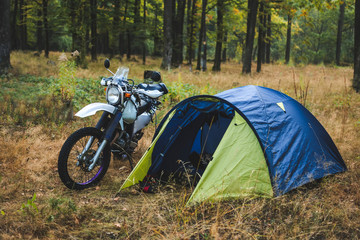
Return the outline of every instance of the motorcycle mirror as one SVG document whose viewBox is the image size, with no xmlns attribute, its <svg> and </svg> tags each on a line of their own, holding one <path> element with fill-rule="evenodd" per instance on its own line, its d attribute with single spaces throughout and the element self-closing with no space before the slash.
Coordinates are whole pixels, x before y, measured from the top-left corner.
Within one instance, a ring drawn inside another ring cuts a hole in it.
<svg viewBox="0 0 360 240">
<path fill-rule="evenodd" d="M 104 64 L 105 68 L 109 69 L 108 68 L 110 67 L 110 63 L 109 59 L 105 59 Z"/>
</svg>

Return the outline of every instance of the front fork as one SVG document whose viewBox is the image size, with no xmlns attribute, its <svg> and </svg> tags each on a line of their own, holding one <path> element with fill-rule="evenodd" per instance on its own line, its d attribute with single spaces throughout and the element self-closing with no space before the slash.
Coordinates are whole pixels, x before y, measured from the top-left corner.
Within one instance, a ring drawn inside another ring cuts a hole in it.
<svg viewBox="0 0 360 240">
<path fill-rule="evenodd" d="M 117 124 L 120 124 L 122 129 L 124 128 L 121 120 L 122 114 L 119 110 L 118 112 L 116 112 L 114 117 L 111 121 L 106 130 L 104 138 L 101 143 L 94 156 L 91 160 L 90 159 L 91 164 L 88 168 L 88 171 L 92 171 L 96 164 L 102 151 L 103 151 L 107 143 L 110 142 L 114 132 L 117 126 Z M 106 126 L 106 122 L 108 119 L 109 114 L 108 112 L 104 112 L 101 117 L 96 126 L 95 127 L 100 130 L 104 127 Z M 94 140 L 94 137 L 91 137 L 88 141 L 82 153 L 80 154 L 83 155 L 89 149 L 92 144 Z"/>
</svg>

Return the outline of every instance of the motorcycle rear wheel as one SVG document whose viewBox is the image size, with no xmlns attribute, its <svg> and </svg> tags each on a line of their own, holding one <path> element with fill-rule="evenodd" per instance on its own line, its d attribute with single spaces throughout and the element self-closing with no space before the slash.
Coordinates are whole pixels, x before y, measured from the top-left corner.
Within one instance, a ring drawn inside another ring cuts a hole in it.
<svg viewBox="0 0 360 240">
<path fill-rule="evenodd" d="M 60 152 L 58 160 L 58 171 L 60 178 L 66 187 L 70 189 L 82 190 L 98 183 L 104 176 L 109 166 L 111 155 L 110 148 L 108 144 L 101 153 L 95 166 L 90 172 L 88 168 L 91 163 L 91 160 L 96 152 L 102 141 L 103 133 L 98 129 L 89 127 L 76 130 L 65 142 Z M 93 137 L 93 142 L 87 151 L 83 152 L 85 146 L 91 137 Z"/>
</svg>

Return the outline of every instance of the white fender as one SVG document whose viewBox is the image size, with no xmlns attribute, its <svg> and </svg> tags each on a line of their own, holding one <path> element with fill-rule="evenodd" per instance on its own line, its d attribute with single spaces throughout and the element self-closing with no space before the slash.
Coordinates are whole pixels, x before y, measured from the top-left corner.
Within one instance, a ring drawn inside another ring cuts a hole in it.
<svg viewBox="0 0 360 240">
<path fill-rule="evenodd" d="M 113 106 L 108 104 L 102 103 L 93 103 L 86 106 L 76 113 L 75 116 L 83 118 L 86 117 L 94 115 L 96 112 L 101 111 L 106 111 L 114 115 L 117 109 Z"/>
</svg>

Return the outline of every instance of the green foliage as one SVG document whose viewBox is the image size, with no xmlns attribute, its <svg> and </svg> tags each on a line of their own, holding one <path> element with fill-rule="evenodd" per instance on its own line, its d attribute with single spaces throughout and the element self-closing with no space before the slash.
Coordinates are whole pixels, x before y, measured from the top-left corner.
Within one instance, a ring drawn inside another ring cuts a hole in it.
<svg viewBox="0 0 360 240">
<path fill-rule="evenodd" d="M 319 1 L 294 1 L 288 6 L 297 6 L 294 15 L 292 27 L 292 38 L 291 57 L 295 64 L 328 64 L 335 62 L 335 56 L 337 36 L 337 32 L 339 13 L 339 5 L 341 1 L 329 1 L 325 2 Z M 342 33 L 341 62 L 346 63 L 353 63 L 353 43 L 354 11 L 354 7 L 352 2 L 347 2 L 345 13 L 344 27 Z M 286 34 L 286 25 L 287 13 L 285 8 L 277 12 L 279 14 L 274 14 L 272 20 L 279 22 L 278 19 L 282 17 L 284 19 L 280 29 L 275 30 L 273 24 L 273 32 L 282 32 L 281 38 L 274 38 L 271 48 L 271 53 L 274 60 L 282 60 L 285 54 Z"/>
<path fill-rule="evenodd" d="M 56 220 L 59 219 L 69 218 L 73 213 L 77 212 L 77 207 L 75 203 L 72 199 L 66 198 L 50 198 L 49 200 L 50 210 L 48 218 L 47 216 L 47 221 L 51 222 Z"/>
<path fill-rule="evenodd" d="M 74 61 L 64 61 L 59 64 L 59 75 L 58 73 L 59 78 L 55 80 L 51 87 L 52 94 L 56 97 L 59 97 L 63 103 L 71 102 L 75 95 L 76 87 L 76 78 L 75 80 L 76 65 Z"/>
<path fill-rule="evenodd" d="M 104 101 L 104 90 L 99 80 L 74 78 L 74 75 L 76 70 L 72 62 L 69 67 L 64 64 L 60 73 L 61 78 L 57 79 L 52 77 L 40 77 L 29 75 L 21 75 L 16 77 L 12 75 L 0 79 L 0 99 L 4 104 L 0 104 L 0 121 L 10 124 L 18 124 L 25 125 L 28 123 L 38 124 L 49 123 L 55 123 L 60 124 L 66 120 L 63 113 L 67 111 L 70 105 L 77 110 L 89 103 L 97 101 Z"/>
<path fill-rule="evenodd" d="M 169 93 L 162 97 L 163 100 L 165 105 L 170 105 L 170 106 L 174 105 L 183 100 L 192 96 L 199 95 L 211 95 L 216 94 L 216 90 L 211 87 L 209 83 L 207 84 L 202 88 L 196 86 L 191 84 L 181 82 L 181 77 L 179 80 L 175 82 L 171 82 L 167 84 L 168 90 L 169 88 Z"/>
<path fill-rule="evenodd" d="M 37 205 L 35 203 L 36 197 L 36 193 L 34 193 L 32 198 L 27 200 L 27 202 L 22 204 L 20 211 L 24 213 L 24 214 L 35 215 L 39 212 L 38 209 Z"/>
</svg>

